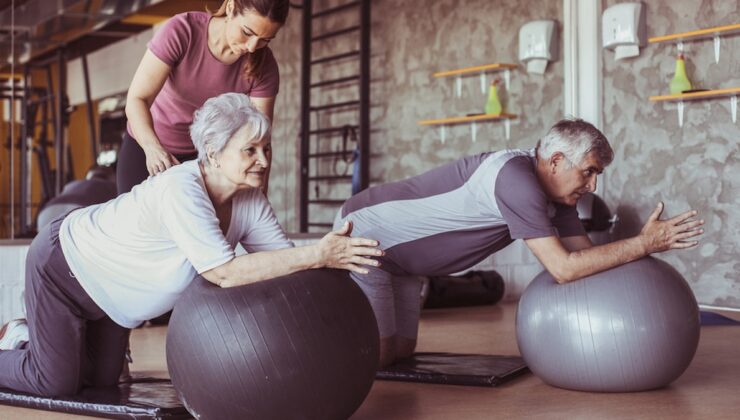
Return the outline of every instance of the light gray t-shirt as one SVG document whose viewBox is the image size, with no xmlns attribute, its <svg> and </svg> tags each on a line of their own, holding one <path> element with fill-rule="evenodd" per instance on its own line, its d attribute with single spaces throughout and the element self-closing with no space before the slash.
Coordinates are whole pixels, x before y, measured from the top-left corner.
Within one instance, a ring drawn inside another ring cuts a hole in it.
<svg viewBox="0 0 740 420">
<path fill-rule="evenodd" d="M 197 161 L 188 161 L 150 178 L 127 193 L 105 203 L 76 210 L 66 217 L 60 229 L 60 242 L 66 259 L 74 275 L 96 304 L 118 324 L 130 329 L 171 309 L 176 299 L 198 273 L 202 273 L 226 263 L 235 258 L 234 249 L 238 242 L 249 252 L 279 249 L 293 246 L 278 223 L 271 206 L 259 189 L 240 190 L 233 198 L 231 222 L 225 236 L 221 230 L 215 210 L 207 192 Z"/>
<path fill-rule="evenodd" d="M 400 275 L 440 275 L 458 272 L 471 267 L 491 254 L 505 247 L 514 240 L 551 236 L 569 237 L 586 234 L 575 208 L 551 202 L 539 184 L 535 171 L 536 163 L 533 150 L 505 150 L 468 157 L 411 178 L 370 188 L 349 199 L 340 210 L 339 221 L 351 220 L 354 224 L 352 235 L 376 239 L 387 254 L 381 260 L 383 270 Z"/>
</svg>

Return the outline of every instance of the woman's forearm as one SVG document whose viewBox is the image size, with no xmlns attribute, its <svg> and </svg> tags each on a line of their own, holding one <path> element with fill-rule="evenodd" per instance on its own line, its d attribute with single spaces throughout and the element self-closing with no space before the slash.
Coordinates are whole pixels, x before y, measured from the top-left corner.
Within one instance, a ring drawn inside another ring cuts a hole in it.
<svg viewBox="0 0 740 420">
<path fill-rule="evenodd" d="M 233 287 L 257 282 L 294 273 L 303 270 L 323 267 L 319 251 L 316 245 L 305 246 L 271 251 L 266 251 L 239 256 L 225 264 L 203 273 L 201 275 L 209 281 L 222 287 Z"/>
<path fill-rule="evenodd" d="M 126 115 L 135 139 L 143 149 L 160 146 L 160 144 L 153 127 L 153 121 L 149 106 L 146 101 L 140 98 L 127 98 L 126 111 Z"/>
</svg>

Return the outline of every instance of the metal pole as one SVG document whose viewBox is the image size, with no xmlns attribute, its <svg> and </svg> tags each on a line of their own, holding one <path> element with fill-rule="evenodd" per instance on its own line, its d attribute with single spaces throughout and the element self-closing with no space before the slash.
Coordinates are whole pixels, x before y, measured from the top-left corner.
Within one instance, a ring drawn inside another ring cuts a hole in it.
<svg viewBox="0 0 740 420">
<path fill-rule="evenodd" d="M 29 132 L 28 127 L 29 122 L 28 103 L 28 68 L 27 64 L 24 68 L 22 83 L 23 91 L 21 102 L 21 131 L 19 140 L 21 161 L 20 162 L 20 205 L 19 212 L 20 232 L 21 236 L 25 236 L 28 232 L 28 228 L 30 217 L 28 213 L 30 209 L 30 172 L 28 154 L 29 150 L 28 143 Z"/>
<path fill-rule="evenodd" d="M 14 128 L 15 120 L 14 116 L 15 106 L 15 59 L 15 0 L 11 0 L 11 27 L 10 31 L 11 43 L 11 52 L 10 57 L 11 63 L 11 75 L 10 79 L 11 87 L 11 98 L 9 102 L 10 106 L 9 112 L 10 130 L 10 219 L 10 238 L 15 240 L 15 158 L 14 160 L 15 150 L 14 142 L 15 132 Z"/>
<path fill-rule="evenodd" d="M 371 40 L 370 38 L 371 22 L 371 0 L 362 0 L 361 7 L 360 28 L 360 122 L 359 127 L 360 133 L 359 137 L 360 143 L 360 185 L 362 191 L 369 186 L 369 161 L 370 150 L 369 146 L 370 138 L 370 57 Z"/>
<path fill-rule="evenodd" d="M 95 164 L 98 154 L 98 147 L 93 111 L 93 103 L 91 99 L 91 94 L 88 65 L 86 54 L 81 55 L 82 64 L 87 108 L 87 110 L 89 137 L 91 144 L 91 149 L 93 164 Z"/>
<path fill-rule="evenodd" d="M 311 66 L 312 22 L 312 0 L 304 0 L 303 5 L 303 32 L 302 55 L 302 75 L 301 98 L 301 129 L 300 162 L 300 225 L 299 227 L 301 232 L 308 232 L 308 224 L 309 168 L 310 138 L 310 124 Z"/>
<path fill-rule="evenodd" d="M 55 170 L 56 174 L 55 181 L 55 196 L 61 193 L 65 172 L 64 161 L 65 163 L 64 155 L 63 120 L 64 105 L 63 98 L 63 86 L 62 88 L 64 73 L 63 65 L 64 55 L 63 50 L 60 48 L 57 53 L 57 75 L 58 77 L 55 101 L 56 105 L 55 120 L 55 137 L 54 141 L 55 149 L 55 160 L 56 166 Z"/>
</svg>

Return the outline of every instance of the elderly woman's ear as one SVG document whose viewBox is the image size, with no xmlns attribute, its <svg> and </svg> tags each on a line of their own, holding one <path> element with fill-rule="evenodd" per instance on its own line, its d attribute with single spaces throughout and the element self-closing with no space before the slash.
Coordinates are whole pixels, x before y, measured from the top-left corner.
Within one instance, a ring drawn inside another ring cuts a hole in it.
<svg viewBox="0 0 740 420">
<path fill-rule="evenodd" d="M 206 147 L 208 164 L 213 167 L 219 168 L 220 166 L 216 157 L 216 152 L 214 152 L 212 146 L 208 145 Z"/>
</svg>

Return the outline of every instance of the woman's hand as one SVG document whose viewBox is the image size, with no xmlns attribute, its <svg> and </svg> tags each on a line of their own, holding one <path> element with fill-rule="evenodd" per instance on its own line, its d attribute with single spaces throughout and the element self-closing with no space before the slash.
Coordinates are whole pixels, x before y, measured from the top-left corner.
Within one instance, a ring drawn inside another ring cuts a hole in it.
<svg viewBox="0 0 740 420">
<path fill-rule="evenodd" d="M 164 149 L 161 145 L 157 144 L 156 146 L 145 147 L 144 150 L 146 157 L 146 165 L 149 175 L 155 175 L 173 166 L 180 164 L 180 162 L 171 154 Z"/>
<path fill-rule="evenodd" d="M 348 220 L 341 228 L 326 235 L 316 245 L 318 252 L 319 265 L 325 267 L 343 269 L 366 275 L 369 271 L 363 265 L 378 267 L 380 263 L 374 259 L 367 257 L 372 256 L 381 256 L 385 254 L 382 250 L 377 248 L 379 244 L 376 240 L 357 237 L 350 237 L 352 229 L 352 224 Z"/>
</svg>

